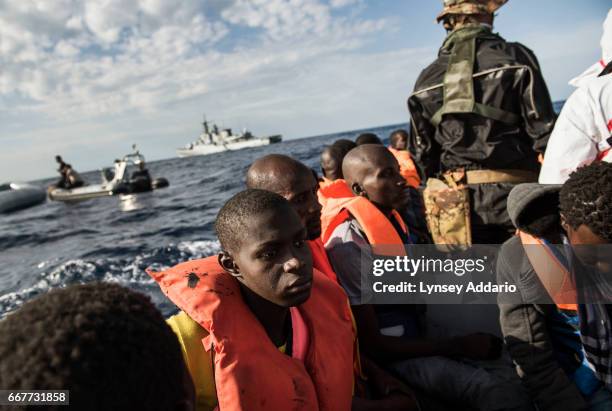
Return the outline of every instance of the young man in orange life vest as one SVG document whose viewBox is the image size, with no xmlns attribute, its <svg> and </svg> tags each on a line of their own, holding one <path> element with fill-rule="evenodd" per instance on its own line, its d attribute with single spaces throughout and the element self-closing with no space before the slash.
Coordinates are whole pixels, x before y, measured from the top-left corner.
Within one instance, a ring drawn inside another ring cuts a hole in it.
<svg viewBox="0 0 612 411">
<path fill-rule="evenodd" d="M 288 156 L 277 154 L 271 154 L 258 159 L 252 164 L 247 173 L 246 181 L 248 189 L 258 189 L 271 191 L 282 196 L 289 202 L 300 218 L 306 230 L 308 244 L 312 254 L 314 268 L 324 273 L 329 278 L 337 284 L 337 280 L 320 239 L 321 229 L 321 206 L 317 200 L 317 183 L 310 169 L 302 163 Z M 361 365 L 369 383 L 368 387 L 378 394 L 371 392 L 369 396 L 361 392 L 353 401 L 353 410 L 378 410 L 382 409 L 407 411 L 415 404 L 411 394 L 397 381 L 365 357 L 361 357 Z"/>
<path fill-rule="evenodd" d="M 362 249 L 378 245 L 395 245 L 397 256 L 405 252 L 403 245 L 410 242 L 408 230 L 396 210 L 405 206 L 408 198 L 405 179 L 400 175 L 398 163 L 390 152 L 382 145 L 361 145 L 349 152 L 343 162 L 343 175 L 356 197 L 337 200 L 327 208 L 337 213 L 323 229 L 322 238 L 339 282 L 347 292 L 358 327 L 360 344 L 363 351 L 383 362 L 406 382 L 428 394 L 465 408 L 471 407 L 482 410 L 532 410 L 528 397 L 520 384 L 512 384 L 481 369 L 450 358 L 463 357 L 475 360 L 496 358 L 501 350 L 501 341 L 487 334 L 476 334 L 444 340 L 426 338 L 420 331 L 416 319 L 418 315 L 412 306 L 378 306 L 361 303 L 361 275 Z"/>
<path fill-rule="evenodd" d="M 351 409 L 353 385 L 353 327 L 346 306 L 346 297 L 341 288 L 312 267 L 312 259 L 306 242 L 307 234 L 297 214 L 283 197 L 265 190 L 245 190 L 232 197 L 220 210 L 215 226 L 223 251 L 217 256 L 186 262 L 160 273 L 149 272 L 165 293 L 183 312 L 169 319 L 169 323 L 177 334 L 196 389 L 198 410 L 288 410 L 292 409 L 338 411 Z"/>
<path fill-rule="evenodd" d="M 342 170 L 342 160 L 347 153 L 352 149 L 356 147 L 356 143 L 350 140 L 344 139 L 339 139 L 329 146 L 326 146 L 322 152 L 320 158 L 321 169 L 323 176 L 323 180 L 321 186 L 324 186 L 333 182 L 339 179 L 343 179 Z"/>
<path fill-rule="evenodd" d="M 342 172 L 342 163 L 343 159 L 350 150 L 356 147 L 355 143 L 349 140 L 342 139 L 336 141 L 331 145 L 324 148 L 321 154 L 320 160 L 323 177 L 319 184 L 319 188 L 317 195 L 320 203 L 324 209 L 328 198 L 339 198 L 352 196 L 352 193 L 346 184 Z"/>
<path fill-rule="evenodd" d="M 409 187 L 410 197 L 409 206 L 400 210 L 401 217 L 412 227 L 414 237 L 417 238 L 419 243 L 428 244 L 432 242 L 426 223 L 425 210 L 422 194 L 419 190 L 421 180 L 408 148 L 409 135 L 404 129 L 397 129 L 391 133 L 389 138 L 390 142 L 389 150 L 397 160 L 400 167 L 400 173 L 406 181 Z"/>
<path fill-rule="evenodd" d="M 409 136 L 407 132 L 401 128 L 392 132 L 389 137 L 390 141 L 389 151 L 392 153 L 398 162 L 400 167 L 400 173 L 406 180 L 408 185 L 414 188 L 419 188 L 421 181 L 418 172 L 409 152 L 407 147 Z"/>
</svg>

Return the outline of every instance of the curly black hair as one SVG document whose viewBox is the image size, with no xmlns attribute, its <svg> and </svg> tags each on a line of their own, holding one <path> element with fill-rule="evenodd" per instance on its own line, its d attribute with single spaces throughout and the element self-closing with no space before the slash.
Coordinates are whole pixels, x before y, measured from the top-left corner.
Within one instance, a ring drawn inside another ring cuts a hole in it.
<svg viewBox="0 0 612 411">
<path fill-rule="evenodd" d="M 293 210 L 289 202 L 281 196 L 273 192 L 259 189 L 247 189 L 236 194 L 227 201 L 220 210 L 216 219 L 215 228 L 219 241 L 223 250 L 230 252 L 238 252 L 242 242 L 245 237 L 245 227 L 248 221 L 252 220 L 254 216 L 260 215 L 266 212 L 270 212 L 279 213 L 288 210 Z"/>
<path fill-rule="evenodd" d="M 573 172 L 563 186 L 560 195 L 560 210 L 566 221 L 572 228 L 576 229 L 581 225 L 586 225 L 596 234 L 605 240 L 612 241 L 612 164 L 605 162 L 594 162 Z"/>
<path fill-rule="evenodd" d="M 53 290 L 30 301 L 0 322 L 0 389 L 27 390 L 69 390 L 69 406 L 45 406 L 51 410 L 168 410 L 184 399 L 186 370 L 177 338 L 148 297 L 115 284 L 91 283 Z"/>
</svg>

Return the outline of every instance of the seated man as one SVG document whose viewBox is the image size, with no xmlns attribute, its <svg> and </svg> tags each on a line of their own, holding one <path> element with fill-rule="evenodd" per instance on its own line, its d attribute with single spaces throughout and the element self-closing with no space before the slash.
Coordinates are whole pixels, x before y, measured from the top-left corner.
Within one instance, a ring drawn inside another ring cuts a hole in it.
<svg viewBox="0 0 612 411">
<path fill-rule="evenodd" d="M 401 128 L 391 133 L 389 150 L 395 157 L 400 167 L 400 173 L 406 181 L 409 187 L 410 200 L 408 206 L 399 211 L 403 219 L 411 226 L 413 233 L 417 239 L 417 243 L 423 244 L 427 244 L 432 242 L 426 223 L 425 210 L 422 194 L 419 190 L 421 180 L 416 167 L 407 148 L 408 141 L 409 137 L 407 132 Z"/>
<path fill-rule="evenodd" d="M 343 179 L 342 170 L 342 161 L 345 155 L 352 149 L 356 147 L 355 143 L 349 140 L 340 139 L 336 141 L 331 145 L 326 147 L 323 151 L 320 158 L 321 168 L 323 175 L 323 181 L 321 184 L 322 187 L 329 184 L 339 179 Z"/>
<path fill-rule="evenodd" d="M 177 339 L 148 297 L 114 284 L 96 283 L 53 290 L 28 302 L 0 322 L 0 388 L 8 390 L 69 390 L 69 407 L 48 405 L 39 408 L 50 410 L 74 409 L 79 410 L 160 410 L 195 410 L 194 387 L 182 357 Z"/>
<path fill-rule="evenodd" d="M 471 359 L 487 359 L 497 357 L 502 344 L 492 336 L 480 333 L 446 340 L 428 339 L 420 331 L 417 310 L 412 306 L 377 306 L 361 303 L 361 273 L 362 249 L 378 245 L 391 245 L 403 251 L 403 245 L 411 242 L 406 226 L 396 210 L 407 205 L 406 181 L 399 173 L 399 167 L 396 160 L 383 145 L 362 145 L 349 152 L 343 163 L 343 174 L 356 197 L 341 200 L 337 208 L 339 212 L 322 238 L 340 283 L 348 294 L 359 332 L 360 345 L 367 354 L 384 362 L 407 383 L 429 394 L 453 403 L 462 408 L 473 407 L 482 410 L 513 410 L 532 409 L 522 387 L 507 382 L 481 369 L 448 357 L 465 357 Z"/>
<path fill-rule="evenodd" d="M 409 152 L 407 146 L 409 137 L 407 132 L 401 128 L 392 132 L 390 136 L 390 143 L 389 150 L 394 156 L 398 162 L 400 167 L 400 173 L 406 180 L 408 185 L 414 188 L 418 188 L 421 181 L 418 172 Z"/>
<path fill-rule="evenodd" d="M 72 168 L 70 164 L 66 164 L 65 170 L 65 174 L 67 183 L 65 188 L 70 189 L 77 188 L 83 186 L 84 182 L 80 175 Z"/>
<path fill-rule="evenodd" d="M 559 193 L 562 186 L 528 183 L 516 186 L 511 192 L 508 201 L 508 213 L 520 234 L 506 241 L 499 252 L 496 270 L 499 284 L 506 282 L 517 285 L 522 298 L 504 301 L 504 296 L 500 295 L 500 319 L 505 341 L 516 367 L 517 372 L 540 410 L 585 410 L 589 408 L 588 401 L 601 386 L 587 363 L 578 328 L 578 317 L 575 303 L 555 305 L 535 271 L 540 268 L 534 247 L 534 238 L 550 244 L 562 244 L 565 235 L 559 214 Z M 589 189 L 600 186 L 588 184 Z"/>
<path fill-rule="evenodd" d="M 323 178 L 322 184 L 329 184 L 338 179 L 343 179 L 341 168 L 342 159 L 345 154 L 338 146 L 331 145 L 324 148 L 321 154 L 320 161 Z"/>
<path fill-rule="evenodd" d="M 324 175 L 323 180 L 319 184 L 319 189 L 317 193 L 319 203 L 325 208 L 328 198 L 333 198 L 352 197 L 353 194 L 346 184 L 342 172 L 342 163 L 343 159 L 350 150 L 357 145 L 349 140 L 339 140 L 324 149 L 321 155 L 321 167 Z"/>
<path fill-rule="evenodd" d="M 67 164 L 65 163 L 60 155 L 55 155 L 55 159 L 59 166 L 57 171 L 59 172 L 61 177 L 55 185 L 56 187 L 61 188 L 66 188 L 68 185 L 68 181 L 66 176 Z"/>
<path fill-rule="evenodd" d="M 84 182 L 79 174 L 73 169 L 72 169 L 71 165 L 64 162 L 61 156 L 57 155 L 55 158 L 59 165 L 58 171 L 61 175 L 60 179 L 55 186 L 59 188 L 70 189 L 80 187 L 84 185 Z"/>
<path fill-rule="evenodd" d="M 248 189 L 235 195 L 220 209 L 215 226 L 223 250 L 218 256 L 182 263 L 162 273 L 149 272 L 165 293 L 183 311 L 168 321 L 179 337 L 188 366 L 194 379 L 199 410 L 213 410 L 217 406 L 222 410 L 292 410 L 298 403 L 303 410 L 347 410 L 351 407 L 353 383 L 353 330 L 343 290 L 312 267 L 312 258 L 306 243 L 306 232 L 298 216 L 285 199 L 269 191 Z"/>
</svg>

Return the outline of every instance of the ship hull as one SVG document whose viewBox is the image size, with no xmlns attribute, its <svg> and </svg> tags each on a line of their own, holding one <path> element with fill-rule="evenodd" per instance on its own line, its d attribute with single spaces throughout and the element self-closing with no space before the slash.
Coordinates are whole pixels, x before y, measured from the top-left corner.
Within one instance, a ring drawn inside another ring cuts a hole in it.
<svg viewBox="0 0 612 411">
<path fill-rule="evenodd" d="M 282 140 L 281 136 L 271 136 L 271 137 L 251 139 L 244 141 L 233 142 L 220 145 L 210 144 L 201 144 L 195 145 L 191 148 L 180 148 L 176 150 L 179 157 L 186 157 L 210 155 L 226 151 L 234 151 L 249 148 L 264 146 L 280 142 Z"/>
</svg>

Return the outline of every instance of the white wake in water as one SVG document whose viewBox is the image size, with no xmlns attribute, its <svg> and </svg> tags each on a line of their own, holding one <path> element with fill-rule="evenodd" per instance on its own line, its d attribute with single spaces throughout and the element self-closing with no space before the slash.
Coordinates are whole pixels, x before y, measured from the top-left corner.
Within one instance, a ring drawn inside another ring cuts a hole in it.
<svg viewBox="0 0 612 411">
<path fill-rule="evenodd" d="M 149 268 L 155 271 L 160 271 L 185 261 L 202 258 L 218 253 L 220 249 L 219 241 L 187 241 L 174 244 L 139 255 L 131 259 L 114 258 L 89 260 L 76 259 L 63 262 L 48 271 L 41 272 L 37 281 L 31 286 L 12 292 L 0 296 L 0 319 L 19 307 L 25 302 L 52 289 L 64 287 L 73 284 L 81 284 L 98 281 L 116 283 L 145 292 L 154 287 L 154 283 L 145 270 Z M 43 261 L 38 264 L 38 268 L 43 269 L 51 265 L 56 261 Z"/>
</svg>

